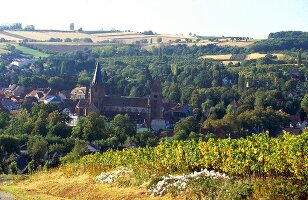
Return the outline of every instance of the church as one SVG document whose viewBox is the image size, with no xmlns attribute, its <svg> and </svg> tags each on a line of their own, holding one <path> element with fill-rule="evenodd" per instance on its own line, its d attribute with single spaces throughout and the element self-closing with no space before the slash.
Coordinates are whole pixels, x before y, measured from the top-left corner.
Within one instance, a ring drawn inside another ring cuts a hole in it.
<svg viewBox="0 0 308 200">
<path fill-rule="evenodd" d="M 163 112 L 162 93 L 161 84 L 160 80 L 156 79 L 153 80 L 151 86 L 150 94 L 144 97 L 132 97 L 116 95 L 109 95 L 105 93 L 105 85 L 103 81 L 100 65 L 97 63 L 93 79 L 89 88 L 88 94 L 85 99 L 80 99 L 76 107 L 76 113 L 80 116 L 86 115 L 91 112 L 95 112 L 105 116 L 108 120 L 112 120 L 115 115 L 120 114 L 128 114 L 131 120 L 137 124 L 146 126 L 151 128 L 155 130 L 165 129 L 166 125 L 163 119 Z"/>
</svg>

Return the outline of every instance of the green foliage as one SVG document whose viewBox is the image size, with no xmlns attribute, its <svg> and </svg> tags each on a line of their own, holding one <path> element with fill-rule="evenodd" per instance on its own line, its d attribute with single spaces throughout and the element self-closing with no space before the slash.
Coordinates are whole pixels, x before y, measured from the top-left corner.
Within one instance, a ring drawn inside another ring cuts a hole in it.
<svg viewBox="0 0 308 200">
<path fill-rule="evenodd" d="M 41 158 L 42 159 L 48 150 L 48 142 L 41 136 L 32 136 L 27 143 L 27 149 L 28 153 L 31 157 L 34 160 L 38 162 Z"/>
<path fill-rule="evenodd" d="M 191 116 L 190 116 L 176 123 L 175 127 L 174 128 L 174 138 L 177 140 L 186 140 L 191 132 L 196 132 L 200 131 L 198 130 L 199 128 L 198 121 Z"/>
<path fill-rule="evenodd" d="M 56 144 L 52 144 L 48 146 L 49 150 L 49 152 L 53 152 L 56 151 L 64 153 L 66 148 L 63 144 L 54 143 Z"/>
<path fill-rule="evenodd" d="M 131 137 L 136 135 L 136 127 L 134 123 L 132 122 L 127 114 L 123 115 L 119 114 L 114 117 L 110 124 L 111 136 L 115 136 L 119 140 L 120 144 L 124 144 L 124 143 L 128 137 Z"/>
<path fill-rule="evenodd" d="M 17 166 L 17 165 L 16 161 L 12 161 L 14 162 L 11 162 L 9 166 L 9 170 L 11 174 L 17 174 L 17 169 L 18 171 Z"/>
<path fill-rule="evenodd" d="M 66 124 L 65 123 L 66 118 L 57 110 L 52 112 L 48 115 L 47 122 L 48 135 L 51 136 L 58 136 L 64 138 L 68 137 L 70 132 L 70 131 Z"/>
<path fill-rule="evenodd" d="M 89 113 L 87 116 L 79 120 L 76 127 L 73 128 L 72 132 L 72 136 L 76 138 L 80 138 L 87 141 L 92 141 L 101 139 L 106 138 L 106 124 L 105 117 L 102 116 L 96 113 Z"/>
<path fill-rule="evenodd" d="M 129 138 L 130 142 L 136 145 L 137 146 L 143 147 L 148 146 L 153 146 L 157 144 L 157 139 L 153 133 L 151 133 L 151 130 L 147 130 L 142 132 L 138 132 L 133 136 L 132 136 Z"/>
<path fill-rule="evenodd" d="M 9 121 L 9 115 L 7 113 L 0 111 L 0 129 L 2 129 L 6 127 Z"/>
<path fill-rule="evenodd" d="M 305 95 L 302 100 L 301 102 L 301 106 L 303 110 L 307 113 L 308 113 L 308 94 L 305 94 Z"/>
<path fill-rule="evenodd" d="M 302 49 L 300 49 L 297 55 L 297 64 L 300 65 L 302 64 Z"/>
<path fill-rule="evenodd" d="M 9 135 L 0 135 L 0 146 L 1 150 L 9 154 L 15 153 L 19 153 L 19 139 L 16 138 L 16 137 Z"/>
<path fill-rule="evenodd" d="M 289 121 L 289 117 L 286 113 L 274 111 L 273 109 L 269 107 L 270 108 L 264 109 L 249 110 L 242 113 L 238 116 L 238 118 L 242 123 L 244 128 L 250 129 L 254 129 L 254 130 L 259 132 L 267 130 L 271 132 L 272 133 L 276 131 L 282 125 L 286 125 Z"/>
<path fill-rule="evenodd" d="M 83 155 L 84 157 L 87 148 L 86 143 L 84 141 L 77 139 L 75 141 L 75 145 L 71 152 L 66 155 L 65 157 L 61 157 L 61 162 L 64 163 L 68 163 L 75 162 L 81 158 Z"/>
<path fill-rule="evenodd" d="M 85 71 L 81 71 L 78 76 L 77 83 L 83 85 L 83 86 L 87 86 L 90 85 L 92 77 L 90 74 Z"/>
<path fill-rule="evenodd" d="M 31 160 L 28 164 L 28 171 L 31 175 L 35 170 L 35 160 Z"/>
<path fill-rule="evenodd" d="M 18 114 L 10 118 L 9 124 L 5 129 L 5 133 L 9 135 L 20 135 L 32 133 L 31 132 L 33 126 L 32 121 L 29 114 L 26 110 L 21 110 Z"/>
<path fill-rule="evenodd" d="M 157 37 L 156 41 L 157 43 L 161 43 L 162 42 L 162 38 L 161 37 Z"/>
</svg>

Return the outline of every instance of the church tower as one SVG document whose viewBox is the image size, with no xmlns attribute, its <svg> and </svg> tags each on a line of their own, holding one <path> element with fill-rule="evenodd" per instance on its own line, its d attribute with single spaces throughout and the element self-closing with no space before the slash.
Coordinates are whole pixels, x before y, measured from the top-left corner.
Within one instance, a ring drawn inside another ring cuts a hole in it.
<svg viewBox="0 0 308 200">
<path fill-rule="evenodd" d="M 105 95 L 105 90 L 102 78 L 101 68 L 99 64 L 100 63 L 97 63 L 94 75 L 92 82 L 90 86 L 89 94 L 90 98 L 89 99 L 89 103 L 90 105 L 94 105 L 98 110 L 101 110 L 102 106 L 103 99 Z"/>
<path fill-rule="evenodd" d="M 158 120 L 163 118 L 162 113 L 162 107 L 163 109 L 162 100 L 162 92 L 161 83 L 159 79 L 155 78 L 154 78 L 152 82 L 151 89 L 151 120 L 156 119 Z"/>
</svg>

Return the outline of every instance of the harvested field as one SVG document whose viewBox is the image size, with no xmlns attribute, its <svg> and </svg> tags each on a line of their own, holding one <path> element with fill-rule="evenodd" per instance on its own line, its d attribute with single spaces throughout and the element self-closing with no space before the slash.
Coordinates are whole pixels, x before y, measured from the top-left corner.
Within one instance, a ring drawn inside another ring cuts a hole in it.
<svg viewBox="0 0 308 200">
<path fill-rule="evenodd" d="M 90 43 L 66 43 L 62 42 L 58 43 L 52 43 L 44 42 L 40 43 L 39 42 L 35 43 L 28 43 L 34 47 L 39 49 L 40 50 L 58 53 L 64 53 L 76 51 L 80 50 L 81 51 L 85 50 L 87 48 L 91 48 L 97 46 L 109 46 L 113 44 L 108 44 Z"/>
<path fill-rule="evenodd" d="M 0 38 L 5 38 L 3 39 L 16 42 L 20 42 L 22 40 L 19 38 L 13 37 L 8 35 L 4 35 L 6 34 L 0 32 Z"/>
<path fill-rule="evenodd" d="M 10 51 L 4 49 L 6 45 L 6 43 L 0 43 L 0 56 L 2 54 L 6 54 L 10 52 Z"/>
<path fill-rule="evenodd" d="M 250 54 L 246 55 L 246 56 L 245 60 L 249 60 L 263 58 L 268 54 L 255 53 Z M 278 60 L 289 60 L 291 57 L 288 55 L 279 53 L 275 53 L 270 55 L 276 56 Z"/>
<path fill-rule="evenodd" d="M 246 41 L 248 42 L 242 41 L 232 41 L 234 42 L 230 41 L 224 41 L 226 42 L 221 42 L 217 43 L 217 46 L 231 46 L 244 47 L 248 46 L 254 43 L 253 41 Z"/>
<path fill-rule="evenodd" d="M 22 37 L 34 40 L 43 41 L 47 41 L 51 38 L 57 38 L 64 39 L 69 38 L 73 39 L 76 38 L 80 39 L 87 38 L 91 38 L 93 42 L 97 42 L 101 41 L 100 38 L 89 34 L 74 32 L 49 32 L 41 31 L 43 32 L 37 31 L 7 31 L 8 33 L 18 35 Z"/>
<path fill-rule="evenodd" d="M 0 48 L 0 55 L 3 54 L 8 54 L 10 51 L 3 49 Z"/>
<path fill-rule="evenodd" d="M 287 60 L 291 59 L 291 56 L 284 54 L 278 53 L 273 54 L 271 55 L 277 56 L 277 59 L 280 60 Z"/>
<path fill-rule="evenodd" d="M 266 54 L 257 53 L 254 53 L 250 54 L 246 55 L 246 56 L 245 60 L 249 60 L 262 58 L 266 56 Z"/>
<path fill-rule="evenodd" d="M 223 55 L 209 55 L 201 56 L 200 58 L 206 59 L 221 60 L 230 60 L 232 55 L 233 54 L 225 54 Z"/>
<path fill-rule="evenodd" d="M 187 35 L 178 35 L 166 34 L 148 35 L 144 35 L 140 33 L 130 32 L 101 33 L 90 34 L 78 32 L 62 31 L 64 32 L 58 31 L 6 31 L 6 33 L 12 37 L 14 36 L 20 40 L 23 39 L 28 39 L 40 41 L 47 41 L 51 38 L 59 38 L 63 40 L 67 38 L 73 39 L 76 38 L 78 39 L 91 38 L 94 43 L 105 41 L 107 40 L 112 41 L 116 41 L 120 43 L 129 44 L 142 40 L 146 39 L 149 43 L 151 39 L 153 43 L 157 43 L 157 38 L 160 37 L 162 38 L 162 43 L 168 43 L 173 42 L 178 39 L 184 41 L 186 39 L 190 39 L 194 40 L 197 38 Z"/>
</svg>

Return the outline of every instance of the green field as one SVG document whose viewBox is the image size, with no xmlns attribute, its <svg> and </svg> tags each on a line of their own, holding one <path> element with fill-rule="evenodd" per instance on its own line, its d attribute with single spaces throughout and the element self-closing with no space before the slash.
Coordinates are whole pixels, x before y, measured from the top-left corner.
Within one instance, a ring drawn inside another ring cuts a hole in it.
<svg viewBox="0 0 308 200">
<path fill-rule="evenodd" d="M 22 53 L 27 55 L 31 55 L 37 58 L 42 57 L 42 58 L 44 57 L 48 57 L 49 55 L 49 54 L 44 53 L 37 50 L 32 49 L 27 47 L 22 46 L 18 44 L 13 45 L 17 48 L 15 49 L 22 51 Z"/>
</svg>

